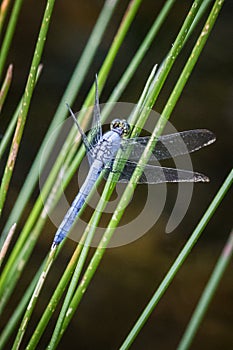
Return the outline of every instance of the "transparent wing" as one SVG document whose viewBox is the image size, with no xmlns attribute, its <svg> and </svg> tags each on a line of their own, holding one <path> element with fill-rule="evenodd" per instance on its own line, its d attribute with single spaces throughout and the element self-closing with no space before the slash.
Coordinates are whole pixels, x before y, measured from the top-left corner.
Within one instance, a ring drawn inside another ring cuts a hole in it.
<svg viewBox="0 0 233 350">
<path fill-rule="evenodd" d="M 150 165 L 146 165 L 140 170 L 143 170 L 142 174 L 138 182 L 140 184 L 145 183 L 149 184 L 153 184 L 169 182 L 207 182 L 209 181 L 208 177 L 202 174 L 185 170 L 172 168 L 163 167 Z M 123 183 L 128 183 L 135 169 L 140 167 L 136 162 L 127 161 L 124 166 L 123 170 L 118 172 L 114 170 L 114 173 L 116 173 L 116 180 L 115 181 Z M 117 163 L 119 167 L 124 164 L 120 158 Z M 104 177 L 106 178 L 111 170 L 110 168 L 105 172 Z"/>
<path fill-rule="evenodd" d="M 190 130 L 172 134 L 162 136 L 158 138 L 157 142 L 153 151 L 153 156 L 158 160 L 166 159 L 171 158 L 193 152 L 197 150 L 214 142 L 216 138 L 214 134 L 210 131 L 205 129 L 198 129 L 194 130 Z M 150 138 L 151 137 L 137 137 L 135 138 L 127 139 L 123 139 L 121 143 L 121 148 L 126 151 L 127 147 L 131 150 L 131 154 L 128 158 L 133 161 L 137 161 L 141 156 Z"/>
<path fill-rule="evenodd" d="M 102 139 L 102 130 L 100 118 L 99 96 L 98 93 L 98 83 L 97 76 L 96 74 L 95 81 L 95 102 L 93 112 L 93 117 L 92 126 L 90 132 L 89 132 L 91 143 L 93 146 L 97 144 L 100 139 Z"/>
<path fill-rule="evenodd" d="M 91 143 L 89 141 L 86 135 L 79 124 L 78 120 L 77 120 L 76 116 L 73 112 L 70 106 L 66 103 L 66 105 L 71 114 L 72 119 L 73 117 L 74 122 L 76 125 L 81 135 L 82 140 L 86 150 L 88 156 L 89 164 L 91 164 L 90 161 L 94 158 L 90 155 L 93 153 L 93 147 Z"/>
</svg>

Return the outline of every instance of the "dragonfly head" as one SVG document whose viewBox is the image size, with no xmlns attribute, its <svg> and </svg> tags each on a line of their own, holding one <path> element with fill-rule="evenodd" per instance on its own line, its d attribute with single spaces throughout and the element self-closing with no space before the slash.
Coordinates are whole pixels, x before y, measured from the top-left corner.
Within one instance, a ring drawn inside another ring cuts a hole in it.
<svg viewBox="0 0 233 350">
<path fill-rule="evenodd" d="M 110 127 L 112 131 L 113 131 L 117 132 L 120 136 L 124 137 L 129 135 L 130 131 L 130 126 L 126 120 L 122 119 L 114 119 L 111 123 Z"/>
</svg>

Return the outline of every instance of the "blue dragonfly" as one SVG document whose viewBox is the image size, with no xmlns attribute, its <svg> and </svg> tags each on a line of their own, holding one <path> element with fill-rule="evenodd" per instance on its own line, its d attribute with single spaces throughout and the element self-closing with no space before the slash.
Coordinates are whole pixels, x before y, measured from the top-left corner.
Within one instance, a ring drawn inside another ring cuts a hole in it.
<svg viewBox="0 0 233 350">
<path fill-rule="evenodd" d="M 125 183 L 129 182 L 132 174 L 138 165 L 137 163 L 141 156 L 148 142 L 150 137 L 142 137 L 126 138 L 130 132 L 130 126 L 126 120 L 114 119 L 111 123 L 110 130 L 103 135 L 100 120 L 100 113 L 97 76 L 95 82 L 95 102 L 93 112 L 93 121 L 89 140 L 81 128 L 73 112 L 68 104 L 67 105 L 72 117 L 78 128 L 85 146 L 88 160 L 90 167 L 87 177 L 61 223 L 55 235 L 52 247 L 54 248 L 61 243 L 67 235 L 71 228 L 88 195 L 95 184 L 102 171 L 105 169 L 104 176 L 106 178 L 112 170 L 112 166 L 115 159 L 117 159 L 117 164 L 122 164 L 122 168 L 116 181 Z M 157 160 L 161 160 L 182 155 L 193 152 L 214 142 L 216 137 L 211 131 L 204 129 L 195 129 L 167 135 L 160 136 L 157 140 L 155 147 L 152 153 Z M 137 183 L 142 183 L 155 184 L 167 182 L 209 182 L 208 177 L 202 174 L 191 171 L 145 164 L 143 167 L 142 175 Z M 120 148 L 122 152 L 119 159 L 115 158 Z M 130 155 L 126 152 L 130 149 Z M 127 155 L 124 159 L 124 155 L 124 151 Z"/>
</svg>

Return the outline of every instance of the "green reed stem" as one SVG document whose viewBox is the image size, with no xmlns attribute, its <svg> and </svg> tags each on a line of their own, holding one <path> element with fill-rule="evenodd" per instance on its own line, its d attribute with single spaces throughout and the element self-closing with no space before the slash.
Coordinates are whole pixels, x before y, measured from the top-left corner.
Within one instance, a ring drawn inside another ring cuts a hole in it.
<svg viewBox="0 0 233 350">
<path fill-rule="evenodd" d="M 148 304 L 142 313 L 120 348 L 120 350 L 124 350 L 128 349 L 133 342 L 144 325 L 157 304 L 169 286 L 186 259 L 199 238 L 204 229 L 215 212 L 217 208 L 230 188 L 232 184 L 233 180 L 233 169 L 229 174 L 221 187 L 212 201 L 210 205 L 200 221 L 182 250 L 169 270 L 167 274 L 156 291 Z"/>
<path fill-rule="evenodd" d="M 0 7 L 0 38 L 1 36 L 2 30 L 5 20 L 5 19 L 7 15 L 7 13 L 9 9 L 10 1 L 12 0 L 3 0 Z"/>
<path fill-rule="evenodd" d="M 7 128 L 7 129 L 4 133 L 3 137 L 0 143 L 0 159 L 1 159 L 10 141 L 12 135 L 14 131 L 17 120 L 21 106 L 22 105 L 23 97 L 22 97 L 11 119 L 10 123 Z M 36 78 L 36 83 L 37 83 L 42 71 L 43 66 L 40 64 L 38 68 L 38 70 Z M 4 240 L 5 233 L 4 235 L 3 233 L 1 239 Z M 9 231 L 4 231 L 7 232 Z"/>
<path fill-rule="evenodd" d="M 197 1 L 194 1 L 188 14 L 177 36 L 175 41 L 166 58 L 162 65 L 162 67 L 159 73 L 159 77 L 158 82 L 157 80 L 153 93 L 152 91 L 150 102 L 148 103 L 148 107 L 152 108 L 164 83 L 166 79 L 166 78 L 170 71 L 186 40 L 186 38 L 189 34 L 188 33 L 191 27 L 195 20 L 195 18 L 202 3 L 203 2 L 199 0 L 195 0 Z"/>
<path fill-rule="evenodd" d="M 40 268 L 37 272 L 23 296 L 16 308 L 14 312 L 11 316 L 6 325 L 6 326 L 2 332 L 0 339 L 0 350 L 2 350 L 6 349 L 6 344 L 12 333 L 16 328 L 17 324 L 18 324 L 27 305 L 34 290 L 40 274 L 41 274 L 43 267 L 43 263 Z"/>
<path fill-rule="evenodd" d="M 153 25 L 140 46 L 138 50 L 123 74 L 120 80 L 114 89 L 109 98 L 108 102 L 117 101 L 124 90 L 129 81 L 132 77 L 144 56 L 152 43 L 160 28 L 164 22 L 171 9 L 174 4 L 175 0 L 168 0 L 155 20 Z M 203 1 L 191 26 L 185 39 L 184 43 L 186 43 L 195 28 L 205 12 L 207 8 L 212 0 Z M 104 121 L 112 110 L 113 106 L 111 103 L 107 103 L 104 107 L 101 114 L 102 118 L 102 121 Z"/>
<path fill-rule="evenodd" d="M 31 315 L 33 311 L 39 296 L 41 290 L 46 278 L 49 271 L 56 256 L 58 245 L 55 249 L 51 250 L 49 255 L 39 279 L 33 292 L 33 294 L 28 305 L 25 313 L 21 323 L 13 345 L 12 350 L 18 350 L 26 330 Z"/>
<path fill-rule="evenodd" d="M 8 233 L 8 234 L 0 251 L 0 268 L 1 266 L 3 261 L 9 247 L 11 241 L 13 237 L 16 227 L 16 224 L 17 223 L 13 224 L 11 228 Z"/>
<path fill-rule="evenodd" d="M 229 263 L 232 256 L 233 250 L 233 230 L 229 236 L 229 237 L 219 258 L 216 265 L 197 305 L 194 311 L 191 319 L 187 326 L 187 327 L 177 348 L 177 350 L 187 350 L 190 346 L 195 335 L 206 313 L 210 303 L 211 302 L 223 275 Z"/>
<path fill-rule="evenodd" d="M 11 65 L 13 64 L 9 65 L 4 81 L 2 85 L 2 87 L 0 91 L 0 114 L 4 103 L 7 96 L 8 91 L 10 87 L 12 79 L 13 65 Z"/>
<path fill-rule="evenodd" d="M 120 80 L 114 89 L 109 98 L 108 102 L 114 101 L 118 101 L 119 98 L 132 77 L 146 53 L 149 49 L 152 43 L 158 32 L 168 15 L 170 11 L 176 0 L 168 0 L 164 5 L 158 16 L 156 18 L 151 28 L 128 66 L 122 76 Z M 102 112 L 102 120 L 104 120 L 110 112 L 113 106 L 109 103 L 110 104 L 106 104 Z"/>
<path fill-rule="evenodd" d="M 21 8 L 23 1 L 24 0 L 16 0 L 14 4 L 10 19 L 8 24 L 7 29 L 2 45 L 0 49 L 0 78 L 1 78 L 6 60 L 12 40 L 15 30 Z M 3 7 L 3 17 L 1 17 L 1 21 L 0 34 L 1 32 L 2 26 L 5 18 L 6 12 L 8 8 L 9 3 L 6 1 L 4 1 L 1 6 L 1 11 Z"/>
<path fill-rule="evenodd" d="M 26 350 L 31 350 L 35 349 L 51 317 L 55 310 L 57 305 L 60 300 L 73 273 L 79 256 L 82 250 L 83 246 L 82 240 L 81 240 L 67 266 L 65 271 L 62 276 L 58 285 L 45 311 L 36 328 L 26 348 Z"/>
<path fill-rule="evenodd" d="M 2 180 L 0 191 L 0 217 L 2 212 L 2 211 L 6 197 L 14 167 L 18 151 L 24 128 L 31 99 L 35 85 L 36 77 L 45 42 L 50 22 L 50 20 L 55 0 L 48 0 L 47 3 L 42 23 L 31 66 L 26 86 L 22 105 L 19 113 L 18 120 L 9 155 L 7 162 Z"/>
</svg>

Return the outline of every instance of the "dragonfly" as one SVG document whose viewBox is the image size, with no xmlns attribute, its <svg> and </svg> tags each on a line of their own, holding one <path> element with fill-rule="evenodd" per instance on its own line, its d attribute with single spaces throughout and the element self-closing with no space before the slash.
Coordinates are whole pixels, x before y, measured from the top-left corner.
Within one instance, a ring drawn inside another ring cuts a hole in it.
<svg viewBox="0 0 233 350">
<path fill-rule="evenodd" d="M 155 184 L 167 182 L 175 183 L 180 182 L 209 182 L 208 177 L 200 173 L 180 169 L 164 167 L 148 164 L 139 165 L 138 162 L 151 136 L 128 138 L 131 129 L 129 123 L 124 119 L 115 119 L 111 122 L 110 131 L 103 134 L 100 119 L 100 111 L 97 76 L 95 82 L 95 101 L 93 111 L 93 120 L 89 139 L 86 135 L 79 124 L 74 113 L 67 103 L 67 107 L 81 135 L 82 141 L 85 147 L 90 168 L 87 177 L 57 230 L 52 246 L 55 247 L 61 243 L 68 234 L 81 209 L 84 204 L 87 197 L 101 173 L 105 168 L 104 175 L 106 179 L 111 171 L 116 172 L 115 167 L 113 171 L 113 164 L 115 160 L 121 169 L 117 177 L 117 182 L 124 183 L 128 183 L 133 173 L 137 167 L 142 167 L 142 174 L 137 183 Z M 196 151 L 205 146 L 209 145 L 215 141 L 215 135 L 210 131 L 206 129 L 195 129 L 161 136 L 157 138 L 152 154 L 158 161 L 179 156 Z M 121 150 L 120 158 L 116 158 L 119 150 Z M 126 151 L 130 149 L 130 154 Z M 124 159 L 124 152 L 126 155 Z"/>
</svg>

